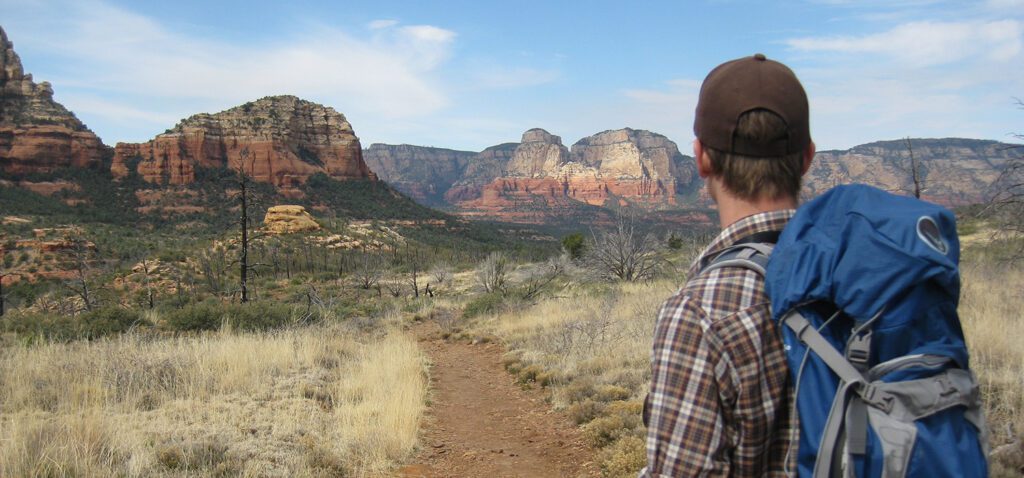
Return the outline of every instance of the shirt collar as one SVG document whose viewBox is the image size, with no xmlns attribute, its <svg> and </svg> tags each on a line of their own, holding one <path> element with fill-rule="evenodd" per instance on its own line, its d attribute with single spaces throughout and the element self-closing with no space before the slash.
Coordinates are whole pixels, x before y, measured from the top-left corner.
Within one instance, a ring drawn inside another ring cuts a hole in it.
<svg viewBox="0 0 1024 478">
<path fill-rule="evenodd" d="M 707 261 L 717 253 L 731 246 L 741 239 L 755 233 L 773 231 L 781 231 L 789 220 L 795 213 L 795 209 L 784 209 L 754 214 L 743 218 L 726 227 L 708 246 L 690 268 L 689 276 L 692 277 L 704 267 Z"/>
</svg>

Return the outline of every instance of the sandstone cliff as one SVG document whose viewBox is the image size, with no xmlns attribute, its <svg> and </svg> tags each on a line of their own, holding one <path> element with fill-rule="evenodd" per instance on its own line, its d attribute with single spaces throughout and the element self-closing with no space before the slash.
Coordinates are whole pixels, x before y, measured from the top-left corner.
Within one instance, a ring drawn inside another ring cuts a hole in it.
<svg viewBox="0 0 1024 478">
<path fill-rule="evenodd" d="M 35 83 L 31 74 L 24 73 L 21 61 L 4 31 L 0 27 L 0 172 L 13 174 L 38 173 L 48 173 L 60 168 L 95 168 L 100 166 L 107 149 L 96 135 L 63 106 L 53 100 L 53 90 L 49 82 Z"/>
<path fill-rule="evenodd" d="M 125 177 L 132 166 L 145 181 L 163 185 L 182 185 L 195 181 L 197 168 L 237 168 L 244 163 L 244 168 L 255 180 L 273 184 L 287 195 L 302 195 L 299 187 L 312 175 L 322 172 L 335 179 L 376 179 L 363 159 L 359 140 L 345 117 L 333 109 L 292 96 L 271 96 L 214 114 L 197 114 L 180 122 L 172 129 L 148 142 L 139 144 L 118 143 L 110 172 L 116 177 Z"/>
<path fill-rule="evenodd" d="M 573 216 L 596 216 L 598 209 L 580 208 L 576 206 L 629 207 L 656 212 L 670 223 L 675 219 L 700 222 L 706 220 L 706 209 L 713 205 L 696 173 L 692 158 L 680 154 L 674 142 L 655 133 L 627 128 L 599 133 L 582 139 L 567 150 L 559 137 L 540 129 L 527 130 L 521 143 L 508 143 L 490 148 L 468 159 L 462 174 L 444 194 L 444 204 L 463 216 L 521 222 L 550 222 Z M 1014 145 L 992 141 L 948 138 L 944 139 L 912 139 L 911 146 L 924 180 L 923 198 L 948 206 L 973 204 L 986 200 L 988 186 L 1008 160 L 1020 154 Z M 912 191 L 909 152 L 905 140 L 875 142 L 855 147 L 849 150 L 819 152 L 805 180 L 804 197 L 813 197 L 838 184 L 857 182 L 904 194 Z M 390 173 L 409 183 L 416 183 L 419 176 L 398 167 Z"/>
<path fill-rule="evenodd" d="M 949 138 L 945 139 L 910 139 L 910 150 L 905 140 L 881 141 L 858 146 L 844 151 L 824 151 L 817 154 L 805 180 L 804 195 L 812 198 L 839 183 L 865 183 L 900 194 L 911 194 L 913 190 L 910 154 L 911 148 L 925 186 L 921 198 L 947 206 L 958 206 L 980 203 L 986 199 L 989 186 L 1009 159 L 1020 156 L 1020 150 L 1009 144 L 984 140 Z"/>
<path fill-rule="evenodd" d="M 481 215 L 508 220 L 524 209 L 540 207 L 550 210 L 563 209 L 573 201 L 593 206 L 622 207 L 638 207 L 649 210 L 675 208 L 678 193 L 692 189 L 695 178 L 692 164 L 680 154 L 676 145 L 665 137 L 652 132 L 627 129 L 607 131 L 579 140 L 570 150 L 563 146 L 560 138 L 541 129 L 532 129 L 526 132 L 507 163 L 503 174 L 482 187 L 478 195 L 459 194 L 446 196 L 467 214 Z"/>
<path fill-rule="evenodd" d="M 363 150 L 363 157 L 368 166 L 379 178 L 420 203 L 435 206 L 444 205 L 444 196 L 454 183 L 464 177 L 467 165 L 478 155 L 474 152 L 406 145 L 395 145 L 373 144 L 368 148 Z"/>
</svg>

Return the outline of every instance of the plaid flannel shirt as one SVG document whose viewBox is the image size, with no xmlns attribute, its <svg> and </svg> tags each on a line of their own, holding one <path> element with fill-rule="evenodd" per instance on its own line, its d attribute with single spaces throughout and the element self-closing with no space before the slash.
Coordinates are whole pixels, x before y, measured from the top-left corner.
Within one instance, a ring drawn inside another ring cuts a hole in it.
<svg viewBox="0 0 1024 478">
<path fill-rule="evenodd" d="M 725 228 L 691 267 L 687 283 L 661 307 L 656 325 L 652 353 L 652 382 L 648 398 L 650 409 L 647 437 L 647 467 L 639 473 L 641 477 L 719 476 L 785 476 L 787 446 L 796 425 L 790 409 L 792 393 L 783 345 L 770 316 L 770 307 L 764 291 L 764 280 L 757 272 L 732 266 L 700 273 L 717 252 L 754 233 L 781 230 L 793 214 L 794 210 L 780 210 L 748 216 Z"/>
</svg>

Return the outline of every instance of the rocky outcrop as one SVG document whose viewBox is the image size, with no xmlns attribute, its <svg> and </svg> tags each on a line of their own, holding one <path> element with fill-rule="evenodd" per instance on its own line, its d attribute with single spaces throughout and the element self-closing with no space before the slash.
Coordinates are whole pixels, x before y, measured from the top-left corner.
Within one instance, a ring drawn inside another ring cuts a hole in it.
<svg viewBox="0 0 1024 478">
<path fill-rule="evenodd" d="M 542 208 L 549 212 L 565 208 L 575 202 L 593 206 L 618 207 L 637 207 L 648 210 L 674 208 L 677 204 L 677 194 L 696 188 L 693 164 L 680 154 L 676 145 L 665 137 L 651 132 L 626 128 L 603 132 L 580 140 L 569 149 L 562 145 L 560 138 L 541 129 L 532 129 L 524 133 L 522 142 L 515 149 L 502 175 L 481 187 L 479 194 L 450 193 L 446 196 L 467 215 L 482 216 L 505 220 L 513 220 L 527 209 Z"/>
<path fill-rule="evenodd" d="M 445 203 L 456 204 L 477 199 L 481 196 L 484 187 L 496 178 L 504 176 L 508 164 L 519 145 L 518 143 L 505 143 L 490 147 L 475 155 L 468 163 L 463 173 L 462 178 L 455 182 L 444 194 Z"/>
<path fill-rule="evenodd" d="M 243 168 L 255 180 L 273 184 L 287 195 L 301 195 L 300 187 L 312 174 L 323 173 L 335 179 L 376 179 L 363 159 L 359 140 L 345 117 L 333 109 L 292 96 L 271 96 L 214 114 L 197 114 L 180 122 L 172 129 L 148 142 L 139 144 L 118 143 L 110 172 L 116 177 L 124 177 L 134 170 L 147 182 L 168 185 L 188 184 L 196 180 L 196 170 L 200 168 Z"/>
<path fill-rule="evenodd" d="M 35 83 L 31 74 L 26 74 L 19 58 L 5 32 L 0 27 L 0 172 L 12 174 L 48 173 L 60 168 L 98 168 L 108 150 L 95 134 L 62 105 L 53 100 L 53 90 L 49 82 Z"/>
<path fill-rule="evenodd" d="M 572 162 L 590 167 L 594 172 L 594 180 L 588 181 L 581 177 L 576 180 L 576 189 L 580 191 L 576 197 L 591 204 L 603 204 L 610 196 L 620 198 L 630 203 L 675 205 L 677 194 L 695 187 L 696 173 L 693 163 L 680 153 L 676 144 L 664 136 L 647 131 L 626 128 L 618 130 L 606 131 L 580 140 L 572 146 Z M 604 192 L 595 186 L 603 185 Z"/>
<path fill-rule="evenodd" d="M 559 176 L 563 167 L 567 166 L 569 159 L 569 150 L 563 145 L 559 136 L 553 135 L 542 129 L 537 128 L 526 131 L 523 135 L 520 143 L 514 152 L 506 167 L 505 175 L 511 177 L 535 178 L 554 177 Z"/>
<path fill-rule="evenodd" d="M 1020 157 L 1020 149 L 1009 144 L 993 141 L 951 138 L 941 139 L 911 139 L 909 149 L 906 140 L 880 141 L 858 146 L 844 151 L 824 151 L 817 154 L 805 179 L 804 197 L 813 197 L 838 184 L 863 183 L 901 194 L 911 194 L 913 190 L 911 151 L 918 166 L 919 176 L 923 181 L 922 198 L 946 206 L 957 206 L 981 203 L 987 199 L 989 186 L 996 178 L 1009 159 Z"/>
<path fill-rule="evenodd" d="M 420 203 L 435 206 L 443 205 L 445 194 L 455 182 L 463 178 L 467 166 L 477 154 L 475 152 L 406 145 L 373 144 L 367 149 L 363 150 L 363 157 L 368 166 L 379 178 Z"/>
<path fill-rule="evenodd" d="M 320 226 L 311 215 L 307 212 L 303 206 L 295 205 L 279 205 L 268 208 L 264 220 L 265 229 L 272 234 L 286 234 L 319 230 Z"/>
</svg>

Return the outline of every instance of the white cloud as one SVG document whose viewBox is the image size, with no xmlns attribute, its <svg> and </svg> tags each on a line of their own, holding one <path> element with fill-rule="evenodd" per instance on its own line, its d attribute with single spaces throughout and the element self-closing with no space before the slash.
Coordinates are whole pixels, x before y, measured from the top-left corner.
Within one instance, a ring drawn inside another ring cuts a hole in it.
<svg viewBox="0 0 1024 478">
<path fill-rule="evenodd" d="M 166 114 L 130 106 L 122 103 L 109 101 L 105 99 L 91 95 L 61 95 L 61 101 L 76 105 L 77 110 L 88 112 L 92 115 L 114 120 L 124 120 L 139 121 L 157 124 L 164 124 L 169 127 L 182 118 L 173 114 Z"/>
<path fill-rule="evenodd" d="M 856 36 L 799 38 L 786 41 L 795 56 L 788 60 L 807 88 L 811 104 L 812 133 L 821 149 L 848 147 L 873 140 L 915 136 L 986 136 L 985 131 L 998 130 L 1009 114 L 1006 100 L 1024 90 L 1024 75 L 1017 66 L 1024 58 L 1024 27 L 1018 20 L 999 20 L 950 22 L 922 21 L 903 23 L 883 32 Z"/>
<path fill-rule="evenodd" d="M 449 105 L 449 98 L 437 78 L 439 68 L 449 56 L 456 33 L 430 25 L 396 27 L 377 21 L 378 31 L 370 38 L 360 38 L 330 27 L 317 27 L 271 42 L 231 43 L 174 31 L 154 19 L 100 2 L 55 0 L 38 7 L 66 13 L 54 20 L 44 20 L 28 11 L 20 24 L 28 35 L 17 39 L 62 60 L 61 75 L 67 75 L 67 84 L 59 78 L 49 78 L 59 91 L 64 84 L 82 85 L 91 96 L 67 94 L 66 106 L 83 116 L 120 114 L 124 122 L 161 120 L 181 102 L 207 105 L 203 111 L 214 111 L 267 95 L 291 94 L 330 105 L 343 112 L 370 112 L 384 118 L 407 118 L 434 114 Z M 142 115 L 129 98 L 163 98 L 150 115 Z M 173 121 L 153 129 L 159 131 L 172 125 Z"/>
<path fill-rule="evenodd" d="M 1024 28 L 1019 21 L 1007 19 L 982 22 L 940 22 L 924 21 L 901 24 L 886 32 L 859 36 L 810 37 L 786 40 L 786 44 L 794 50 L 806 52 L 827 52 L 857 54 L 876 54 L 909 66 L 921 67 L 953 63 L 967 58 L 982 57 L 997 61 L 1008 61 L 1020 54 L 1024 40 Z"/>
<path fill-rule="evenodd" d="M 398 24 L 398 20 L 384 19 L 378 19 L 370 22 L 367 26 L 369 29 L 374 30 L 384 29 L 392 27 Z"/>
<path fill-rule="evenodd" d="M 553 82 L 560 77 L 559 71 L 551 69 L 539 69 L 524 67 L 491 66 L 481 69 L 474 74 L 476 86 L 495 89 L 505 89 L 537 86 Z"/>
</svg>

